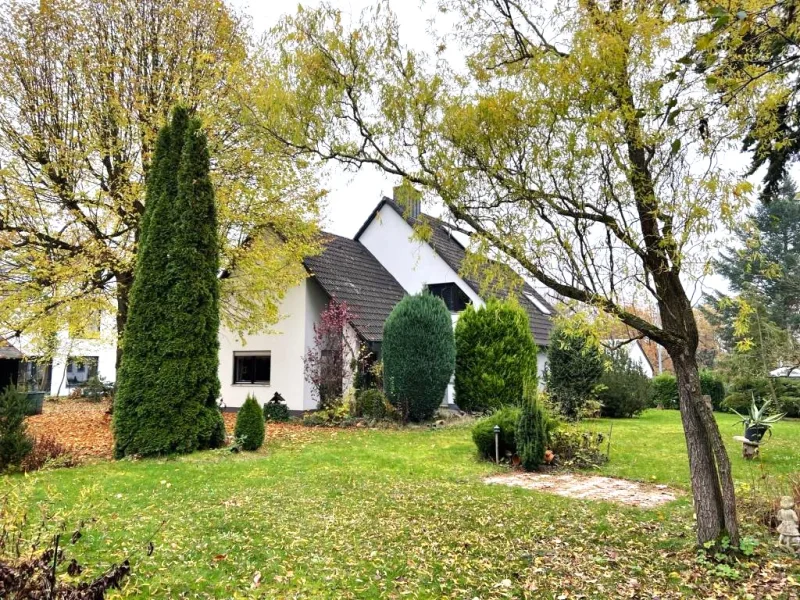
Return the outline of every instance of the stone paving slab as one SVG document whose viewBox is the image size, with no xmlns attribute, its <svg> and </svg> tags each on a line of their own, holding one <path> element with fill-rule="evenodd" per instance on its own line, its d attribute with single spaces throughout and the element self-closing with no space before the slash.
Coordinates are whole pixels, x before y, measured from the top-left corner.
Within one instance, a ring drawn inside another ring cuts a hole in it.
<svg viewBox="0 0 800 600">
<path fill-rule="evenodd" d="M 653 485 L 622 479 L 599 476 L 567 473 L 557 474 L 517 472 L 487 477 L 484 481 L 490 484 L 499 484 L 524 488 L 576 499 L 609 501 L 625 505 L 649 509 L 657 507 L 677 499 L 679 493 L 665 485 Z"/>
</svg>

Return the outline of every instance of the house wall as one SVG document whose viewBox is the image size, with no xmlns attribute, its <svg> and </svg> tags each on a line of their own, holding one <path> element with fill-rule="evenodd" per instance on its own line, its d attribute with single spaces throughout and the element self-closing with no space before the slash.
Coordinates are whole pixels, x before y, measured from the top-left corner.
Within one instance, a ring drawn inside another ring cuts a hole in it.
<svg viewBox="0 0 800 600">
<path fill-rule="evenodd" d="M 307 279 L 286 293 L 279 312 L 284 316 L 273 328 L 273 333 L 246 335 L 242 341 L 237 334 L 226 329 L 220 329 L 220 360 L 219 373 L 221 385 L 221 395 L 224 408 L 237 408 L 242 406 L 248 394 L 253 394 L 262 406 L 277 392 L 284 398 L 290 410 L 303 410 L 315 407 L 309 389 L 305 381 L 303 360 L 308 342 L 313 338 L 313 324 L 321 311 L 318 294 L 309 288 L 319 288 L 315 282 Z M 269 351 L 271 355 L 270 384 L 234 384 L 234 353 L 238 351 Z"/>
<path fill-rule="evenodd" d="M 463 280 L 433 249 L 429 244 L 411 239 L 413 228 L 390 206 L 384 204 L 376 216 L 362 233 L 359 240 L 395 278 L 408 294 L 415 294 L 423 290 L 427 284 L 455 282 L 465 293 L 476 306 L 483 306 L 483 301 Z"/>
<path fill-rule="evenodd" d="M 116 381 L 116 361 L 117 341 L 115 315 L 105 312 L 101 315 L 100 324 L 100 330 L 97 338 L 91 339 L 71 338 L 67 331 L 60 332 L 57 336 L 58 345 L 52 360 L 51 387 L 47 392 L 53 396 L 68 396 L 72 389 L 67 384 L 66 369 L 69 357 L 98 357 L 98 375 L 100 379 L 110 382 Z M 41 349 L 24 336 L 15 345 L 25 356 L 34 357 L 42 355 Z"/>
</svg>

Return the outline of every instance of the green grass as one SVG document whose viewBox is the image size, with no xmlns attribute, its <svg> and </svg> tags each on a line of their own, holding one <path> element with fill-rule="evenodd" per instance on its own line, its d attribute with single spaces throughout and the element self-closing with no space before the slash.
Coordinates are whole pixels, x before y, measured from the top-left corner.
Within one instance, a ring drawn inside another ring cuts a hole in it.
<svg viewBox="0 0 800 600">
<path fill-rule="evenodd" d="M 610 462 L 601 469 L 607 475 L 643 481 L 651 481 L 689 488 L 689 472 L 688 461 L 679 412 L 669 410 L 648 410 L 640 417 L 633 419 L 602 419 L 586 421 L 582 426 L 607 433 L 611 430 Z M 721 433 L 731 458 L 735 481 L 751 485 L 754 480 L 766 475 L 779 484 L 785 481 L 787 475 L 800 472 L 800 420 L 784 420 L 774 425 L 774 435 L 764 443 L 758 459 L 749 461 L 742 458 L 741 444 L 733 440 L 734 435 L 742 435 L 742 426 L 736 424 L 738 418 L 733 414 L 715 413 Z"/>
<path fill-rule="evenodd" d="M 744 582 L 716 579 L 694 560 L 692 514 L 689 496 L 657 510 L 641 510 L 600 502 L 576 501 L 545 494 L 482 483 L 482 477 L 501 469 L 477 459 L 466 427 L 431 430 L 383 431 L 350 430 L 296 448 L 287 443 L 268 443 L 265 454 L 203 453 L 177 459 L 106 463 L 39 474 L 32 483 L 37 499 L 61 510 L 70 524 L 80 517 L 95 517 L 81 540 L 67 551 L 87 566 L 87 578 L 130 555 L 134 572 L 118 595 L 139 598 L 498 598 L 575 596 L 582 593 L 589 597 L 702 595 L 746 591 L 745 585 L 758 585 L 761 572 L 757 566 L 735 566 Z M 614 422 L 610 462 L 603 470 L 609 474 L 686 485 L 686 461 L 677 412 L 649 412 L 639 419 Z M 775 439 L 764 451 L 765 465 L 784 474 L 797 469 L 800 423 L 778 424 Z M 737 478 L 746 477 L 755 468 L 734 457 Z M 26 485 L 21 477 L 0 479 L 1 486 Z M 747 534 L 763 538 L 765 531 L 745 523 Z M 762 542 L 758 562 L 764 565 L 771 550 Z M 156 546 L 151 557 L 143 551 L 152 535 Z M 606 428 L 607 420 L 591 424 Z M 261 583 L 252 585 L 257 572 Z"/>
</svg>

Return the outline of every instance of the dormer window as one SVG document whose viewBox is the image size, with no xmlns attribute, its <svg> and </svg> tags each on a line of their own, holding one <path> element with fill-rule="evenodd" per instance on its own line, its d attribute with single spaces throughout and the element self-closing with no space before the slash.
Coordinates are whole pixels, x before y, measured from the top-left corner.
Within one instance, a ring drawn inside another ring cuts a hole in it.
<svg viewBox="0 0 800 600">
<path fill-rule="evenodd" d="M 427 286 L 430 293 L 435 296 L 442 298 L 449 310 L 454 313 L 458 313 L 464 310 L 470 302 L 469 298 L 457 284 L 453 282 L 448 283 L 430 284 Z"/>
<path fill-rule="evenodd" d="M 525 297 L 542 313 L 546 315 L 550 315 L 552 311 L 539 300 L 533 294 L 525 293 Z"/>
</svg>

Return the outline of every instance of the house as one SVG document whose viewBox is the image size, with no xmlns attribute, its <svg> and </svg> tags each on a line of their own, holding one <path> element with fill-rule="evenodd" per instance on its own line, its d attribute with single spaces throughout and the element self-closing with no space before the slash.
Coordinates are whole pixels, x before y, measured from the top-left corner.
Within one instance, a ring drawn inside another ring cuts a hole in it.
<svg viewBox="0 0 800 600">
<path fill-rule="evenodd" d="M 383 325 L 394 306 L 406 295 L 427 290 L 445 300 L 455 324 L 460 312 L 470 303 L 481 306 L 485 303 L 478 281 L 459 275 L 467 252 L 450 227 L 439 219 L 421 213 L 418 200 L 405 212 L 395 199 L 382 198 L 353 239 L 323 232 L 322 253 L 303 261 L 308 277 L 287 292 L 279 309 L 284 318 L 274 327 L 277 331 L 240 337 L 232 331 L 221 329 L 219 374 L 223 407 L 230 410 L 240 407 L 250 393 L 262 404 L 278 392 L 292 411 L 315 409 L 316 404 L 311 385 L 304 377 L 304 357 L 314 338 L 314 327 L 331 299 L 346 303 L 354 316 L 345 335 L 354 342 L 365 347 L 376 357 L 380 357 Z M 96 340 L 64 340 L 63 357 L 54 361 L 49 382 L 42 383 L 52 392 L 64 394 L 96 375 L 113 382 L 116 372 L 108 357 L 115 355 L 115 348 L 102 337 Z M 540 375 L 544 368 L 551 329 L 551 307 L 532 287 L 520 279 L 514 293 L 528 314 L 532 333 L 539 348 L 538 363 Z M 420 222 L 431 229 L 430 241 L 414 240 L 414 225 Z M 456 403 L 452 384 L 442 403 Z"/>
</svg>

